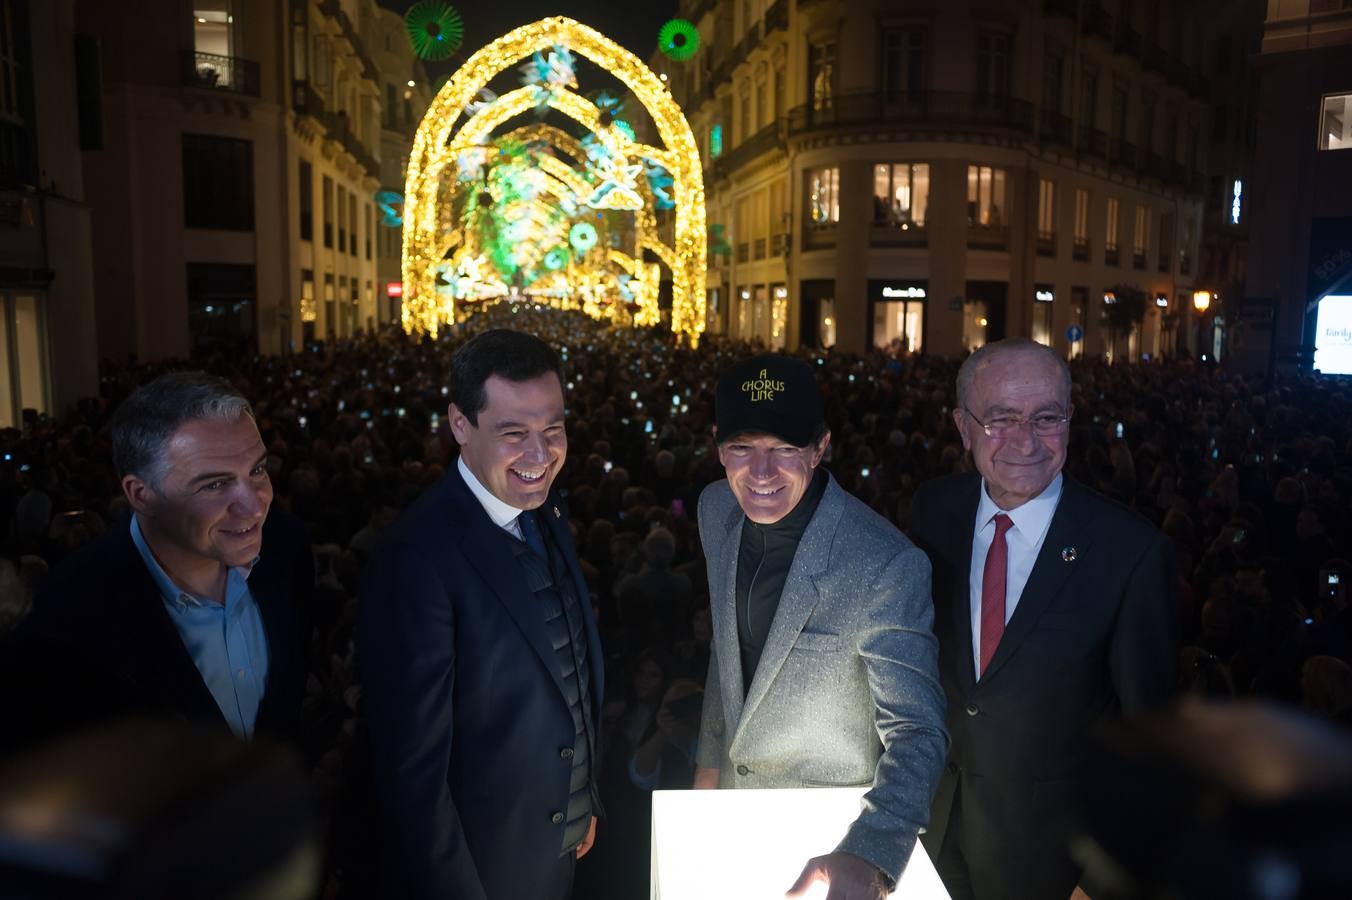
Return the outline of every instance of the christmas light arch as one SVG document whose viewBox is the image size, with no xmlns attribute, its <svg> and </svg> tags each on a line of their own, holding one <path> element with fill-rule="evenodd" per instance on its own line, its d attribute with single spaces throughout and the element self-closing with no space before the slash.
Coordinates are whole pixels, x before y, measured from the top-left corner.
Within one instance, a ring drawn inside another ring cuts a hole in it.
<svg viewBox="0 0 1352 900">
<path fill-rule="evenodd" d="M 634 212 L 633 254 L 599 243 L 594 247 L 569 247 L 567 232 L 559 234 L 557 216 L 548 216 L 545 203 L 574 205 L 596 187 L 565 162 L 549 154 L 538 155 L 538 189 L 529 200 L 517 201 L 512 211 L 515 223 L 527 223 L 540 246 L 530 249 L 530 262 L 550 271 L 533 284 L 534 295 L 602 317 L 617 304 L 603 270 L 621 273 L 631 322 L 657 324 L 658 263 L 643 261 L 651 255 L 670 271 L 672 283 L 671 329 L 695 344 L 705 327 L 704 291 L 707 242 L 701 161 L 690 126 L 664 83 L 636 57 L 595 30 L 566 17 L 550 17 L 512 31 L 474 53 L 442 87 L 419 124 L 408 166 L 403 214 L 403 324 L 406 331 L 436 335 L 442 325 L 464 317 L 475 299 L 509 294 L 508 285 L 483 270 L 483 255 L 471 255 L 470 241 L 450 211 L 457 173 L 467 154 L 493 152 L 493 132 L 523 113 L 548 106 L 578 123 L 613 156 L 604 162 L 629 172 L 628 160 L 648 161 L 670 175 L 669 205 L 674 206 L 673 238 L 669 244 L 660 238 L 654 210 L 656 190 L 643 178 L 606 181 L 612 196 L 593 190 L 604 208 Z M 575 91 L 576 81 L 527 86 L 485 101 L 484 89 L 498 74 L 526 59 L 561 48 L 588 58 L 618 79 L 646 109 L 655 125 L 661 147 L 636 142 L 627 126 Z M 577 160 L 588 153 L 580 142 L 553 126 L 538 123 L 513 129 L 506 139 L 547 143 Z M 485 174 L 485 203 L 494 198 Z M 573 264 L 552 268 L 565 259 Z"/>
</svg>

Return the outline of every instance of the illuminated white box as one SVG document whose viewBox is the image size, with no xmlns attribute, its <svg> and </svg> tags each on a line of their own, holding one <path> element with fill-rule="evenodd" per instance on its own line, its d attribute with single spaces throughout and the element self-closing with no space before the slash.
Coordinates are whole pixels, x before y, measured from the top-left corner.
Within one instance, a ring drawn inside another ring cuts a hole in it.
<svg viewBox="0 0 1352 900">
<path fill-rule="evenodd" d="M 810 858 L 832 852 L 860 812 L 860 800 L 867 788 L 818 789 L 657 791 L 653 793 L 651 900 L 781 900 Z M 918 843 L 892 897 L 907 900 L 949 900 L 949 896 L 924 848 Z M 827 886 L 818 884 L 810 897 L 825 897 Z"/>
</svg>

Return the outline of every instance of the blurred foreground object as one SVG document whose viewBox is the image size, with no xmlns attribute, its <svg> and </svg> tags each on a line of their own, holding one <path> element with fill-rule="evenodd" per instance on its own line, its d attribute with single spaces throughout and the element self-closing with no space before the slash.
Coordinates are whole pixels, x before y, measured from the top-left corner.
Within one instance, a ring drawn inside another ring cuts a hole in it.
<svg viewBox="0 0 1352 900">
<path fill-rule="evenodd" d="M 1294 900 L 1298 898 L 1346 898 L 1352 888 L 1352 769 L 1352 736 L 1292 708 L 1257 702 L 1218 704 L 1190 702 L 1170 714 L 1136 718 L 1110 730 L 1104 742 L 1112 776 L 1091 787 L 1096 799 L 1085 812 L 1090 838 L 1078 840 L 1074 853 L 1097 882 L 1110 887 L 1110 893 L 1097 892 L 1093 899 L 1222 897 L 1233 900 Z"/>
<path fill-rule="evenodd" d="M 4 900 L 86 900 L 90 898 L 280 900 L 313 896 L 321 859 L 320 838 L 310 789 L 297 760 L 282 748 L 240 742 L 205 729 L 137 719 L 55 743 L 13 760 L 0 771 L 0 897 Z"/>
</svg>

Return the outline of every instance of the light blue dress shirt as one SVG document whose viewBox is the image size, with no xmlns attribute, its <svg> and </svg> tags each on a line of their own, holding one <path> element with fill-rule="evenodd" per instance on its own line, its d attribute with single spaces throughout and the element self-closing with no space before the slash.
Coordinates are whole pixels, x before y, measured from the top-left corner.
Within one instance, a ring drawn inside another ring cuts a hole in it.
<svg viewBox="0 0 1352 900">
<path fill-rule="evenodd" d="M 149 548 L 139 527 L 137 517 L 133 514 L 130 528 L 133 541 L 162 596 L 165 607 L 194 663 L 233 732 L 239 737 L 252 738 L 258 709 L 265 689 L 268 670 L 268 646 L 260 609 L 248 589 L 247 578 L 257 559 L 247 567 L 236 567 L 229 570 L 224 604 L 196 597 L 177 587 L 164 571 Z"/>
</svg>

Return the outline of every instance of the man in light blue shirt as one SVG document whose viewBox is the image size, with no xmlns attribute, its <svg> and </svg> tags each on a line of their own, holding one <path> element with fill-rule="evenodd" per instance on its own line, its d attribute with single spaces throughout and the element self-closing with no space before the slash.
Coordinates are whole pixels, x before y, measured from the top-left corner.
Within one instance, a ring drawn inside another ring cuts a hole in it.
<svg viewBox="0 0 1352 900">
<path fill-rule="evenodd" d="M 248 402 L 227 381 L 201 373 L 168 373 L 136 390 L 116 411 L 111 427 L 114 460 L 131 516 L 54 571 L 35 602 L 34 612 L 15 633 L 12 647 L 0 648 L 5 670 L 0 681 L 24 685 L 23 690 L 0 688 L 0 698 L 15 725 L 3 743 L 16 747 L 123 715 L 145 715 L 209 723 L 247 739 L 264 732 L 297 739 L 306 673 L 307 620 L 315 573 L 308 543 L 301 524 L 271 507 L 273 492 L 265 465 L 266 450 Z"/>
</svg>

